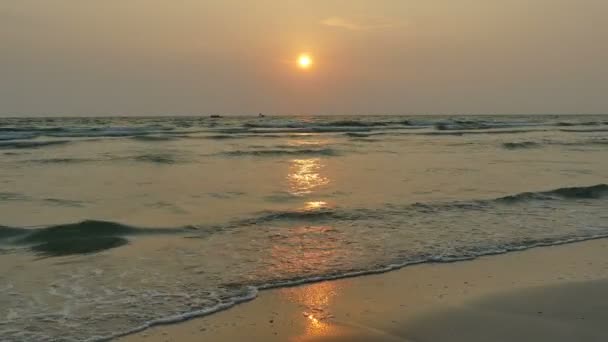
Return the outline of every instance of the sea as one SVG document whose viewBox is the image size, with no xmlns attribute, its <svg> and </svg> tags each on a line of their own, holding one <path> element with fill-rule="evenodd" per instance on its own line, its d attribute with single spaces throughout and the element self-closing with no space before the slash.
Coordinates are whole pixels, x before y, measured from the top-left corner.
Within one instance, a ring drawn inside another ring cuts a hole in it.
<svg viewBox="0 0 608 342">
<path fill-rule="evenodd" d="M 159 325 L 211 314 L 254 299 L 261 290 L 391 271 L 414 264 L 453 262 L 538 247 L 608 237 L 608 115 L 412 116 L 301 116 L 280 117 L 130 117 L 0 118 L 0 341 L 104 341 Z"/>
</svg>

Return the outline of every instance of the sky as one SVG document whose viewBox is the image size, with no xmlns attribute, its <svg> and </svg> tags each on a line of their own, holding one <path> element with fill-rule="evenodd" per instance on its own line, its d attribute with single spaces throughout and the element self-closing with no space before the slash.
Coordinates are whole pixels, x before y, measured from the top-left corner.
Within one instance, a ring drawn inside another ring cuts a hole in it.
<svg viewBox="0 0 608 342">
<path fill-rule="evenodd" d="M 291 114 L 461 114 L 608 113 L 608 0 L 216 0 L 0 0 L 0 116 L 50 115 L 126 115 Z M 308 53 L 314 63 L 307 69 L 298 68 L 297 59 L 301 53 Z"/>
</svg>

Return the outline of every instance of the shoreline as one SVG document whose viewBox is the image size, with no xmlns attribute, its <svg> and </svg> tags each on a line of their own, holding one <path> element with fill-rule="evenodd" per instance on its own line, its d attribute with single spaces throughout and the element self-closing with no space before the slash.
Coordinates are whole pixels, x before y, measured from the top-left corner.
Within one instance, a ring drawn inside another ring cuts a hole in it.
<svg viewBox="0 0 608 342">
<path fill-rule="evenodd" d="M 454 309 L 463 306 L 466 302 L 507 291 L 523 290 L 533 286 L 555 287 L 575 282 L 608 279 L 608 261 L 599 267 L 601 256 L 608 254 L 608 239 L 604 236 L 577 242 L 569 241 L 556 245 L 531 247 L 522 251 L 510 251 L 505 253 L 482 256 L 460 262 L 430 262 L 401 266 L 397 268 L 304 284 L 261 289 L 258 296 L 224 310 L 178 322 L 156 326 L 115 339 L 121 341 L 179 341 L 212 340 L 226 341 L 235 340 L 269 341 L 348 340 L 394 340 L 407 341 L 406 334 L 396 326 L 409 326 L 408 334 L 416 330 L 411 328 L 412 323 L 443 310 Z M 576 272 L 563 276 L 554 264 L 576 263 Z M 391 299 L 405 302 L 398 305 L 392 303 Z M 409 293 L 401 293 L 404 287 L 409 289 Z M 510 283 L 507 279 L 520 279 Z M 488 274 L 487 268 L 495 269 Z M 382 314 L 376 314 L 379 308 Z"/>
</svg>

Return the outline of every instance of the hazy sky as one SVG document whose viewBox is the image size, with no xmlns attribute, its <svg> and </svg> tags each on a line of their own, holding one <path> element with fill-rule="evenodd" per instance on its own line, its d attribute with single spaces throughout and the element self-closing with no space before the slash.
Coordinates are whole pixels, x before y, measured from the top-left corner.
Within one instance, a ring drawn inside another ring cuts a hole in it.
<svg viewBox="0 0 608 342">
<path fill-rule="evenodd" d="M 426 113 L 608 113 L 608 0 L 164 0 L 0 0 L 0 115 L 68 115 L 251 114 L 261 112 L 272 114 L 403 114 Z M 297 67 L 295 61 L 301 52 L 309 52 L 315 61 L 313 67 L 305 72 Z"/>
</svg>

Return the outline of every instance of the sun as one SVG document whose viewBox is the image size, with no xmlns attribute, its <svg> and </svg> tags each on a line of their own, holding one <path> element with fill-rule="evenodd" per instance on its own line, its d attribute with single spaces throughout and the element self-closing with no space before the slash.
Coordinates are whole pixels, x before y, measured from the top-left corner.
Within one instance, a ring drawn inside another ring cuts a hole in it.
<svg viewBox="0 0 608 342">
<path fill-rule="evenodd" d="M 305 70 L 310 68 L 312 66 L 313 62 L 313 61 L 312 57 L 308 54 L 300 54 L 298 57 L 297 61 L 298 67 Z"/>
</svg>

